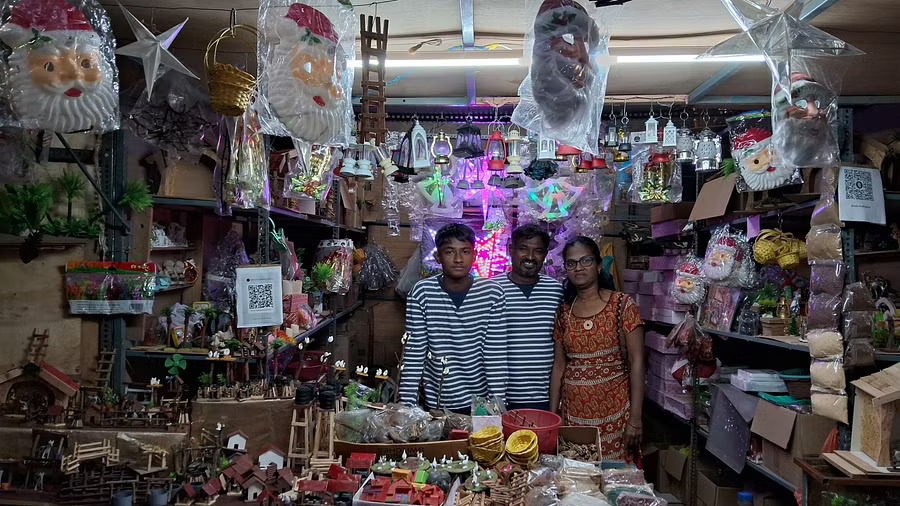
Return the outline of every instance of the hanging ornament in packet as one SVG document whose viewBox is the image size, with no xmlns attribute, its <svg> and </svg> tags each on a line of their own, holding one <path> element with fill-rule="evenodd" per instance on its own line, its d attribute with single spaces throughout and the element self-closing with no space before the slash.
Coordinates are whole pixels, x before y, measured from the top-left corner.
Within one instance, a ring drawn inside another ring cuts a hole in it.
<svg viewBox="0 0 900 506">
<path fill-rule="evenodd" d="M 703 260 L 693 255 L 689 255 L 679 259 L 675 272 L 675 280 L 672 293 L 676 300 L 685 304 L 698 304 L 705 298 L 706 292 L 706 284 L 702 274 L 702 268 Z"/>
<path fill-rule="evenodd" d="M 700 57 L 714 57 L 762 55 L 772 75 L 771 165 L 791 174 L 795 169 L 809 167 L 831 167 L 839 163 L 839 146 L 834 134 L 836 125 L 838 96 L 842 74 L 828 57 L 862 55 L 858 49 L 809 24 L 801 15 L 810 0 L 794 0 L 782 11 L 750 0 L 721 0 L 744 31 L 710 49 Z"/>
<path fill-rule="evenodd" d="M 269 209 L 270 205 L 270 197 L 268 159 L 266 155 L 265 142 L 254 108 L 248 108 L 242 115 L 237 117 L 231 141 L 231 146 L 228 169 L 225 184 L 226 193 L 225 199 L 231 206 L 248 209 L 257 207 Z"/>
<path fill-rule="evenodd" d="M 307 143 L 294 138 L 293 143 L 299 154 L 296 163 L 289 169 L 284 188 L 284 196 L 290 198 L 308 198 L 321 201 L 327 196 L 333 176 L 331 168 L 336 161 L 334 154 L 335 148 Z"/>
<path fill-rule="evenodd" d="M 10 48 L 0 66 L 4 95 L 9 96 L 9 108 L 0 111 L 0 125 L 52 131 L 62 133 L 83 131 L 102 132 L 117 129 L 119 125 L 118 80 L 113 51 L 115 46 L 109 19 L 105 10 L 97 0 L 20 0 L 13 2 L 6 0 L 0 6 L 9 16 L 0 28 L 0 40 Z"/>
<path fill-rule="evenodd" d="M 346 146 L 350 144 L 353 119 L 351 96 L 354 71 L 348 64 L 355 56 L 355 38 L 357 31 L 357 19 L 349 2 L 330 0 L 315 2 L 314 6 L 282 0 L 262 0 L 259 9 L 258 67 L 259 71 L 258 86 L 260 97 L 257 104 L 264 133 L 294 137 L 309 143 L 328 146 Z"/>
<path fill-rule="evenodd" d="M 597 154 L 608 66 L 600 64 L 602 56 L 608 54 L 610 28 L 621 12 L 621 6 L 597 8 L 592 2 L 571 0 L 530 0 L 527 11 L 534 14 L 534 24 L 526 36 L 524 54 L 531 57 L 529 72 L 517 91 L 521 101 L 512 114 L 512 122 L 544 138 L 553 139 L 582 151 Z"/>
<path fill-rule="evenodd" d="M 761 110 L 744 113 L 726 119 L 731 135 L 731 150 L 738 172 L 736 187 L 738 192 L 764 191 L 790 184 L 802 183 L 802 177 L 798 169 L 787 166 L 776 166 L 774 162 L 770 113 Z"/>
</svg>

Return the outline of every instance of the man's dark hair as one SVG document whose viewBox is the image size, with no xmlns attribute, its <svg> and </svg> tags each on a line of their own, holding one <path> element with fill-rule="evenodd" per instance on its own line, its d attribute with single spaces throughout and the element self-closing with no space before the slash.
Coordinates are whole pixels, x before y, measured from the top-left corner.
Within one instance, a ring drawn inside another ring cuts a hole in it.
<svg viewBox="0 0 900 506">
<path fill-rule="evenodd" d="M 536 237 L 540 237 L 545 247 L 549 247 L 551 238 L 550 240 L 550 234 L 537 224 L 530 223 L 520 226 L 513 230 L 511 237 L 511 244 L 515 245 L 519 240 L 528 240 Z"/>
<path fill-rule="evenodd" d="M 469 227 L 463 224 L 456 223 L 453 223 L 442 226 L 435 235 L 435 246 L 439 249 L 453 239 L 456 239 L 463 242 L 468 242 L 474 246 L 476 240 L 474 231 Z"/>
</svg>

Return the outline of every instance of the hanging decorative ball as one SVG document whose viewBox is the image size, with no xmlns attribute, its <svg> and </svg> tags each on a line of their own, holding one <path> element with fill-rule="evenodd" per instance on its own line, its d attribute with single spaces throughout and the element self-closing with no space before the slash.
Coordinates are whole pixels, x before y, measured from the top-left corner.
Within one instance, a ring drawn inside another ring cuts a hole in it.
<svg viewBox="0 0 900 506">
<path fill-rule="evenodd" d="M 555 162 L 547 160 L 535 160 L 524 170 L 524 174 L 531 179 L 540 181 L 551 177 L 557 172 L 558 166 Z"/>
</svg>

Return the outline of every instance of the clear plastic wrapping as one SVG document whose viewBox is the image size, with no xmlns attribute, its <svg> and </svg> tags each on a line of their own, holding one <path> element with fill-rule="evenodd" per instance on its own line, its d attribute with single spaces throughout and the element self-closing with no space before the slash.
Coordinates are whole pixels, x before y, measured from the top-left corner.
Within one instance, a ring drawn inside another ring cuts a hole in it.
<svg viewBox="0 0 900 506">
<path fill-rule="evenodd" d="M 270 205 L 271 193 L 269 185 L 269 166 L 265 142 L 256 114 L 252 109 L 248 109 L 242 115 L 237 117 L 231 138 L 229 162 L 225 183 L 225 201 L 233 207 L 249 209 L 258 207 L 268 209 Z"/>
<path fill-rule="evenodd" d="M 810 291 L 814 294 L 819 294 L 840 295 L 843 293 L 846 270 L 845 264 L 841 261 L 829 260 L 814 260 L 810 262 Z"/>
<path fill-rule="evenodd" d="M 875 301 L 868 287 L 862 282 L 856 282 L 846 286 L 844 292 L 843 307 L 843 311 L 847 312 L 854 311 L 872 311 L 876 310 Z"/>
<path fill-rule="evenodd" d="M 587 494 L 575 492 L 565 495 L 559 503 L 562 506 L 610 506 L 610 503 L 605 498 Z"/>
<path fill-rule="evenodd" d="M 512 115 L 512 122 L 539 135 L 596 155 L 598 151 L 603 103 L 609 67 L 601 61 L 602 56 L 607 54 L 610 30 L 621 11 L 621 6 L 597 8 L 591 2 L 574 0 L 529 0 L 526 18 L 535 20 L 526 35 L 523 53 L 531 57 L 529 72 L 519 87 L 518 94 L 521 100 Z"/>
<path fill-rule="evenodd" d="M 331 186 L 333 175 L 332 167 L 338 162 L 340 151 L 335 148 L 321 145 L 315 145 L 293 138 L 293 143 L 299 154 L 295 163 L 289 169 L 285 179 L 283 196 L 289 198 L 308 198 L 321 201 L 326 197 Z"/>
<path fill-rule="evenodd" d="M 651 498 L 655 497 L 653 491 L 653 485 L 646 483 L 638 485 L 616 485 L 605 488 L 605 494 L 610 503 L 614 505 L 622 504 L 619 501 L 621 496 L 625 494 L 639 495 L 643 495 Z"/>
<path fill-rule="evenodd" d="M 846 388 L 846 381 L 843 367 L 844 363 L 842 358 L 827 360 L 812 359 L 810 366 L 810 375 L 812 384 L 820 389 L 838 392 L 844 392 Z"/>
<path fill-rule="evenodd" d="M 0 126 L 12 126 L 64 133 L 81 131 L 104 132 L 117 129 L 119 125 L 119 85 L 114 53 L 115 40 L 108 15 L 98 0 L 3 0 L 1 4 L 4 22 L 0 28 L 0 39 L 7 46 L 0 64 L 5 105 L 0 110 Z"/>
<path fill-rule="evenodd" d="M 359 443 L 364 442 L 364 433 L 373 410 L 364 408 L 364 409 L 343 410 L 335 414 L 335 438 L 338 440 L 355 443 Z"/>
<path fill-rule="evenodd" d="M 250 263 L 245 247 L 239 234 L 231 228 L 215 247 L 215 251 L 208 260 L 206 266 L 206 286 L 207 300 L 211 302 L 217 307 L 232 308 L 236 302 L 235 282 L 236 276 L 236 268 Z"/>
<path fill-rule="evenodd" d="M 844 359 L 845 367 L 852 368 L 875 366 L 875 350 L 871 342 L 870 338 L 856 338 L 848 340 L 847 348 Z"/>
<path fill-rule="evenodd" d="M 829 225 L 843 228 L 844 224 L 840 219 L 838 202 L 835 197 L 837 176 L 837 169 L 825 167 L 821 171 L 820 175 L 821 183 L 820 182 L 821 192 L 820 198 L 815 207 L 810 220 L 810 224 L 812 228 Z"/>
<path fill-rule="evenodd" d="M 826 293 L 820 293 L 809 296 L 808 309 L 807 325 L 809 329 L 818 329 L 837 330 L 841 322 L 841 297 L 838 295 L 833 295 Z"/>
<path fill-rule="evenodd" d="M 709 243 L 703 265 L 703 273 L 708 280 L 717 282 L 729 280 L 738 274 L 747 253 L 746 242 L 742 240 L 740 236 L 730 233 L 727 227 L 722 227 L 714 232 Z"/>
<path fill-rule="evenodd" d="M 667 506 L 668 502 L 664 498 L 656 496 L 627 492 L 617 496 L 616 506 Z"/>
<path fill-rule="evenodd" d="M 620 469 L 606 469 L 601 472 L 603 481 L 602 490 L 606 493 L 608 488 L 617 485 L 643 485 L 647 483 L 643 470 L 639 469 L 625 468 Z"/>
<path fill-rule="evenodd" d="M 85 262 L 69 261 L 66 265 L 66 293 L 70 312 L 74 314 L 134 314 L 151 313 L 155 295 L 156 266 L 152 263 L 110 262 Z"/>
<path fill-rule="evenodd" d="M 833 330 L 813 330 L 807 334 L 808 343 L 810 356 L 815 359 L 834 359 L 842 357 L 844 353 L 843 342 L 841 334 Z"/>
<path fill-rule="evenodd" d="M 363 442 L 372 442 L 383 443 L 394 442 L 403 443 L 419 441 L 426 430 L 430 415 L 420 408 L 396 404 L 389 404 L 382 410 L 373 412 L 369 418 L 363 434 Z"/>
<path fill-rule="evenodd" d="M 647 159 L 633 160 L 632 183 L 631 193 L 632 199 L 635 203 L 660 203 L 681 202 L 683 189 L 682 184 L 681 164 L 676 162 L 674 154 L 666 149 L 655 153 L 652 149 L 647 152 Z"/>
<path fill-rule="evenodd" d="M 811 393 L 812 413 L 818 415 L 844 423 L 848 423 L 848 398 L 846 394 L 835 393 L 824 391 L 819 391 L 814 388 Z"/>
<path fill-rule="evenodd" d="M 325 285 L 326 290 L 331 293 L 345 294 L 349 291 L 352 281 L 353 251 L 354 247 L 351 239 L 336 239 L 334 240 L 324 240 L 320 242 L 316 254 L 316 259 L 317 263 L 325 263 L 331 267 L 331 276 L 326 280 Z"/>
<path fill-rule="evenodd" d="M 872 339 L 875 311 L 848 311 L 843 314 L 843 334 L 846 339 Z"/>
<path fill-rule="evenodd" d="M 378 244 L 373 242 L 364 247 L 365 256 L 365 260 L 360 271 L 360 281 L 365 289 L 371 291 L 375 291 L 394 286 L 400 274 L 399 271 L 386 251 Z"/>
<path fill-rule="evenodd" d="M 832 224 L 827 224 L 823 225 L 812 226 L 806 237 L 807 249 L 807 255 L 810 261 L 821 260 L 841 261 L 843 257 L 843 251 L 841 239 L 841 230 L 839 226 Z"/>
<path fill-rule="evenodd" d="M 357 18 L 350 3 L 337 0 L 322 0 L 313 6 L 286 0 L 262 0 L 258 13 L 258 83 L 259 97 L 255 105 L 264 131 L 268 134 L 294 137 L 309 143 L 330 146 L 346 146 L 350 144 L 353 119 L 351 95 L 354 72 L 349 62 L 355 58 L 355 38 L 358 32 Z"/>
<path fill-rule="evenodd" d="M 703 300 L 706 294 L 706 284 L 702 276 L 702 270 L 703 260 L 693 255 L 689 255 L 679 259 L 675 272 L 675 281 L 673 287 L 672 293 L 675 299 L 680 302 L 686 304 L 698 304 Z"/>
<path fill-rule="evenodd" d="M 768 190 L 782 186 L 802 182 L 800 171 L 795 168 L 777 166 L 774 162 L 771 144 L 772 138 L 770 113 L 766 111 L 752 111 L 726 119 L 731 133 L 731 149 L 738 171 L 736 187 L 739 192 L 758 191 Z"/>
</svg>

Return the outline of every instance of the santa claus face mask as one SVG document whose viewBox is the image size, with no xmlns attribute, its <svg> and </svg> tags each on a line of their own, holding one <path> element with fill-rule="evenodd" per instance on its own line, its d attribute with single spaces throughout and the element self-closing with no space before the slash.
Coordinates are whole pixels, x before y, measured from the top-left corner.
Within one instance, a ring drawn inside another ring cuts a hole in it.
<svg viewBox="0 0 900 506">
<path fill-rule="evenodd" d="M 673 296 L 680 302 L 686 304 L 696 304 L 702 301 L 705 294 L 705 284 L 700 276 L 701 272 L 701 260 L 693 256 L 689 256 L 682 259 L 676 269 Z"/>
<path fill-rule="evenodd" d="M 63 0 L 22 0 L 13 6 L 10 21 L 0 29 L 0 37 L 13 48 L 9 58 L 10 88 L 12 104 L 21 126 L 63 132 L 89 130 L 100 131 L 117 127 L 118 113 L 115 74 L 103 52 L 103 40 L 93 29 L 82 12 Z"/>
<path fill-rule="evenodd" d="M 742 261 L 742 252 L 735 238 L 729 235 L 722 235 L 711 241 L 708 251 L 703 264 L 703 272 L 709 280 L 718 281 L 724 280 L 731 275 L 735 267 L 736 263 Z"/>
<path fill-rule="evenodd" d="M 789 105 L 784 93 L 777 94 L 774 126 L 774 137 L 779 160 L 782 164 L 790 168 L 801 167 L 825 167 L 833 165 L 838 156 L 836 152 L 836 144 L 828 119 L 829 115 L 834 116 L 836 109 L 836 95 L 826 87 L 804 74 L 797 73 L 792 76 L 791 89 L 791 101 Z"/>
<path fill-rule="evenodd" d="M 347 112 L 349 105 L 343 86 L 347 69 L 347 56 L 342 49 L 341 40 L 331 20 L 320 11 L 304 4 L 296 3 L 287 8 L 271 8 L 269 15 L 278 15 L 269 38 L 275 43 L 272 59 L 268 64 L 268 89 L 267 98 L 274 114 L 292 136 L 311 143 L 328 145 L 334 143 L 348 129 Z"/>
</svg>

